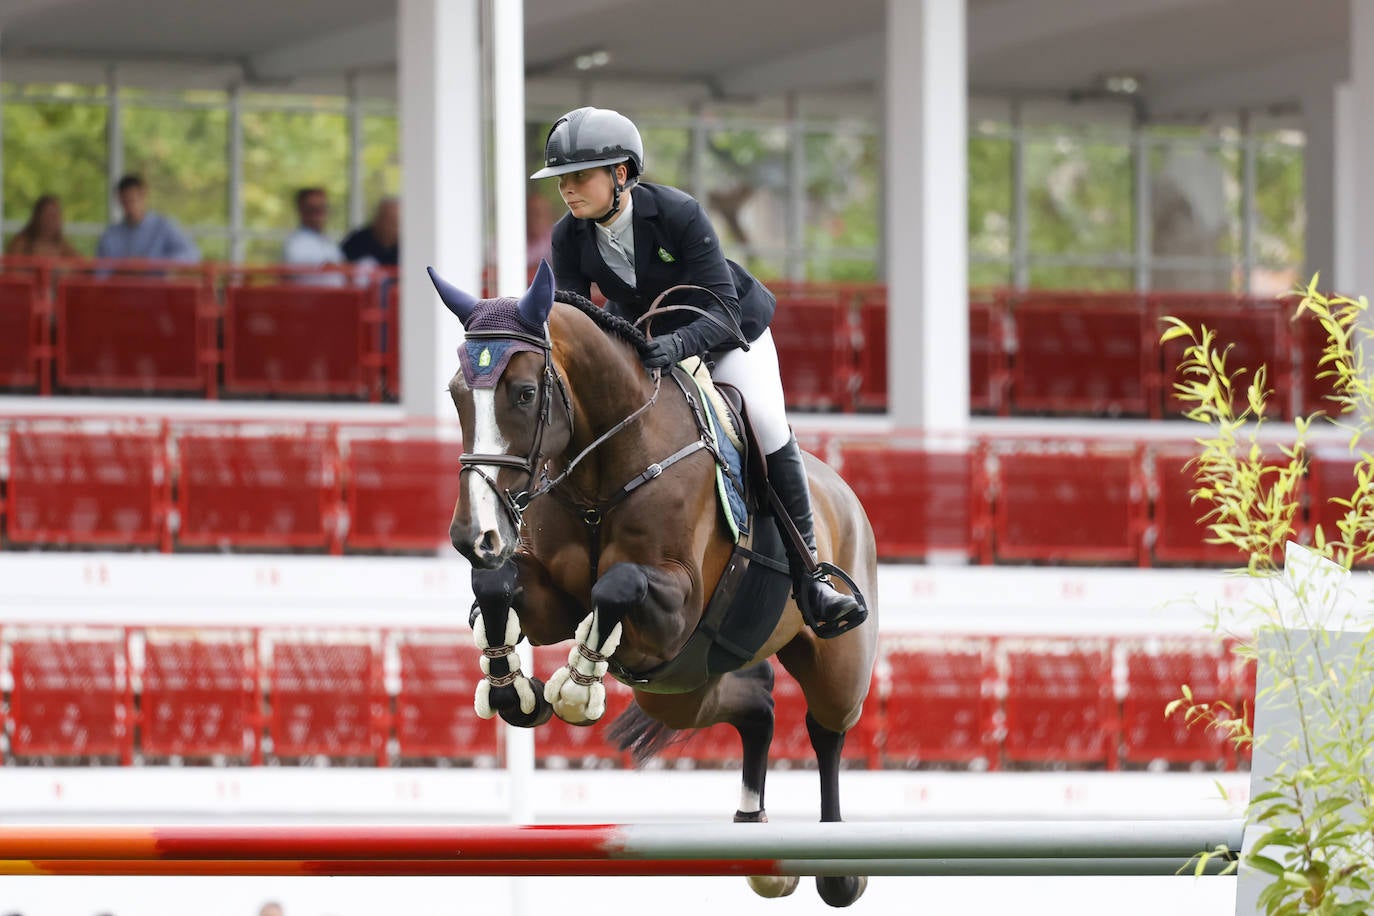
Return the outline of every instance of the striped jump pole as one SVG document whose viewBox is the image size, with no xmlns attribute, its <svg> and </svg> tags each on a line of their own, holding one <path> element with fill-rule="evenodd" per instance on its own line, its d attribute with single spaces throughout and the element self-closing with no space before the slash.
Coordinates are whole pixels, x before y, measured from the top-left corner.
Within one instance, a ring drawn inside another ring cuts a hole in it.
<svg viewBox="0 0 1374 916">
<path fill-rule="evenodd" d="M 1197 853 L 1221 847 L 1238 848 L 1244 824 L 1238 820 L 1193 821 L 1017 821 L 716 825 L 712 824 L 391 826 L 0 826 L 0 874 L 416 875 L 1144 875 L 1193 874 Z"/>
</svg>

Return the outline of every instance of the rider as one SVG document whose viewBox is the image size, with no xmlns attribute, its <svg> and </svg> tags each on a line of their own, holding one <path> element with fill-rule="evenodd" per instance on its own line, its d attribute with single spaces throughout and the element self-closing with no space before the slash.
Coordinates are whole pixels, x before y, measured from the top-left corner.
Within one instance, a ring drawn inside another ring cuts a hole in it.
<svg viewBox="0 0 1374 916">
<path fill-rule="evenodd" d="M 531 178 L 557 177 L 560 194 L 569 211 L 552 229 L 553 265 L 558 288 L 588 296 L 593 281 L 607 298 L 607 310 L 632 321 L 645 312 L 660 293 L 682 283 L 711 289 L 714 296 L 695 291 L 679 299 L 717 316 L 718 322 L 687 312 L 669 313 L 656 323 L 652 351 L 644 357 L 645 367 L 661 369 L 692 355 L 709 355 L 714 361 L 713 377 L 736 387 L 744 396 L 766 459 L 771 482 L 814 558 L 816 549 L 808 482 L 800 450 L 788 424 L 775 347 L 768 327 L 777 302 L 772 293 L 745 269 L 724 257 L 718 238 L 704 209 L 692 196 L 672 187 L 643 182 L 644 156 L 640 133 L 630 119 L 612 110 L 584 107 L 567 113 L 552 125 L 546 141 L 544 164 Z M 823 576 L 811 574 L 785 534 L 796 599 L 821 636 L 837 635 L 857 623 L 858 603 L 852 596 L 834 590 Z M 739 326 L 750 346 L 740 349 L 732 329 Z"/>
</svg>

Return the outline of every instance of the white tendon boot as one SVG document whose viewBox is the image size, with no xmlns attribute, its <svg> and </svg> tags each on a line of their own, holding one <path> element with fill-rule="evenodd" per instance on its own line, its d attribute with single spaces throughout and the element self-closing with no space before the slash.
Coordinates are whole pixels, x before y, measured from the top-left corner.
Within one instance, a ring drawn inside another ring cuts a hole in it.
<svg viewBox="0 0 1374 916">
<path fill-rule="evenodd" d="M 473 624 L 473 633 L 475 644 L 482 652 L 480 666 L 485 677 L 477 685 L 474 700 L 474 708 L 478 716 L 484 719 L 492 719 L 497 713 L 490 705 L 490 692 L 493 687 L 513 686 L 519 699 L 521 712 L 528 715 L 534 712 L 536 705 L 536 697 L 529 678 L 520 671 L 520 656 L 514 651 L 521 632 L 517 614 L 512 608 L 508 613 L 503 642 L 495 646 L 491 645 L 486 633 L 483 617 L 479 614 Z M 491 676 L 491 661 L 496 658 L 505 658 L 509 667 L 509 673 L 501 676 Z"/>
<path fill-rule="evenodd" d="M 560 719 L 573 724 L 584 724 L 599 720 L 605 714 L 606 700 L 603 678 L 608 669 L 607 658 L 613 654 L 619 643 L 622 632 L 621 623 L 616 623 L 602 644 L 594 646 L 597 612 L 593 611 L 578 626 L 575 635 L 576 642 L 569 655 L 568 665 L 562 667 L 551 676 L 545 686 L 544 696 Z"/>
</svg>

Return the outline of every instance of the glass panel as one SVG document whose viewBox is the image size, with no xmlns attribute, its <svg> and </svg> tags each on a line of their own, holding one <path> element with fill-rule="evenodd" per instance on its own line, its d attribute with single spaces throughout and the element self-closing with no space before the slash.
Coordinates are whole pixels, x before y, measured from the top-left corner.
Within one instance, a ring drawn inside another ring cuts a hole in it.
<svg viewBox="0 0 1374 916">
<path fill-rule="evenodd" d="M 646 181 L 677 187 L 690 191 L 691 132 L 684 128 L 658 127 L 641 127 L 641 134 L 645 149 Z"/>
<path fill-rule="evenodd" d="M 1030 286 L 1035 288 L 1068 289 L 1091 291 L 1098 290 L 1131 290 L 1134 284 L 1132 271 L 1128 269 L 1083 266 L 1041 265 L 1031 264 L 1029 271 Z"/>
<path fill-rule="evenodd" d="M 1012 285 L 1012 266 L 1010 261 L 1000 262 L 970 261 L 968 283 L 971 288 L 1007 287 Z"/>
<path fill-rule="evenodd" d="M 1238 292 L 1242 289 L 1242 269 L 1239 263 L 1221 262 L 1215 264 L 1181 267 L 1169 267 L 1153 266 L 1150 271 L 1150 289 L 1155 290 L 1168 290 Z"/>
<path fill-rule="evenodd" d="M 1090 143 L 1071 136 L 1027 139 L 1024 152 L 1027 189 L 1029 250 L 1035 254 L 1081 254 L 1130 253 L 1132 242 L 1132 178 L 1129 144 Z"/>
<path fill-rule="evenodd" d="M 1304 259 L 1305 243 L 1304 151 L 1301 146 L 1267 137 L 1260 140 L 1256 149 L 1255 202 L 1255 257 L 1258 262 L 1273 268 L 1286 275 L 1289 270 L 1299 269 Z M 1319 265 L 1329 273 L 1329 265 Z"/>
<path fill-rule="evenodd" d="M 787 130 L 779 128 L 729 130 L 719 129 L 710 132 L 707 139 L 707 188 L 705 205 L 727 256 L 746 265 L 753 252 L 769 249 L 785 249 L 787 244 Z"/>
<path fill-rule="evenodd" d="M 347 119 L 343 114 L 270 111 L 246 111 L 242 114 L 244 166 L 244 216 L 246 226 L 253 229 L 292 230 L 298 223 L 294 200 L 295 193 L 302 187 L 319 186 L 326 190 L 331 205 L 327 232 L 336 239 L 346 232 L 349 134 Z"/>
<path fill-rule="evenodd" d="M 1241 215 L 1240 149 L 1233 145 L 1216 148 L 1183 143 L 1152 147 L 1149 152 L 1151 220 L 1151 249 L 1155 257 L 1213 257 L 1218 255 L 1236 257 L 1240 255 Z"/>
<path fill-rule="evenodd" d="M 209 236 L 192 234 L 202 256 L 202 259 L 208 261 L 230 261 L 230 244 L 228 238 L 221 235 Z"/>
<path fill-rule="evenodd" d="M 255 237 L 246 240 L 244 246 L 244 262 L 250 264 L 268 264 L 280 262 L 283 243 L 282 239 Z"/>
<path fill-rule="evenodd" d="M 968 183 L 969 257 L 1010 258 L 1012 251 L 1012 222 L 1013 200 L 1012 174 L 1013 144 L 1008 140 L 971 137 L 968 144 Z"/>
<path fill-rule="evenodd" d="M 72 103 L 32 103 L 8 101 L 3 107 L 4 218 L 26 221 L 38 196 L 51 193 L 61 197 L 65 224 L 84 222 L 103 225 L 108 219 L 106 109 L 103 105 Z"/>
<path fill-rule="evenodd" d="M 871 132 L 841 129 L 807 134 L 804 139 L 806 171 L 806 208 L 803 216 L 805 245 L 808 251 L 807 277 L 811 279 L 866 280 L 876 279 L 876 255 L 880 238 L 880 151 L 878 137 Z"/>
<path fill-rule="evenodd" d="M 379 200 L 384 197 L 398 194 L 400 187 L 398 118 L 393 115 L 369 115 L 362 118 L 363 138 L 363 174 L 362 178 L 365 212 L 369 221 Z"/>
<path fill-rule="evenodd" d="M 150 208 L 170 215 L 185 226 L 225 226 L 228 222 L 228 198 L 229 190 L 227 145 L 228 111 L 209 109 L 162 109 L 127 106 L 124 110 L 124 160 L 126 172 L 140 174 L 148 184 Z"/>
</svg>

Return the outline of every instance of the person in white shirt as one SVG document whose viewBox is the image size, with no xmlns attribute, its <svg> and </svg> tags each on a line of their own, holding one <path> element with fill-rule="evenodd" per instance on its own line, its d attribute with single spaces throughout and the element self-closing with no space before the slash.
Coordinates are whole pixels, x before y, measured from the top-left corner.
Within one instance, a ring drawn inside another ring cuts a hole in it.
<svg viewBox="0 0 1374 916">
<path fill-rule="evenodd" d="M 282 260 L 286 264 L 318 267 L 331 264 L 341 264 L 345 260 L 338 245 L 324 234 L 328 219 L 329 207 L 326 191 L 320 187 L 307 187 L 299 190 L 295 197 L 300 226 L 288 236 L 283 245 Z M 302 282 L 311 282 L 323 285 L 342 285 L 345 279 L 343 275 L 320 274 L 308 278 L 303 276 L 294 278 Z"/>
</svg>

